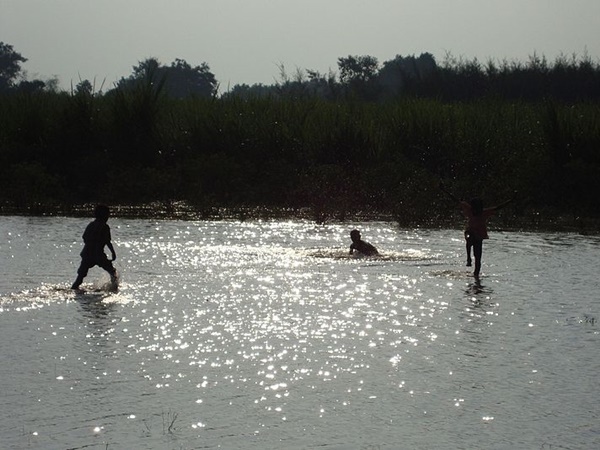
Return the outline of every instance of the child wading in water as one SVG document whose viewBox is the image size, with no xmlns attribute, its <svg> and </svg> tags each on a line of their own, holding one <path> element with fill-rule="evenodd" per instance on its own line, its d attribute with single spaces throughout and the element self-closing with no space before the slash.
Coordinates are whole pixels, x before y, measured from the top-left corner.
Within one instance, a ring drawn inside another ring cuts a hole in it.
<svg viewBox="0 0 600 450">
<path fill-rule="evenodd" d="M 108 206 L 102 205 L 98 205 L 95 209 L 94 214 L 96 219 L 88 224 L 83 234 L 84 248 L 80 254 L 82 258 L 80 266 L 77 272 L 78 276 L 72 286 L 72 289 L 78 289 L 88 273 L 89 269 L 97 265 L 109 273 L 111 277 L 111 283 L 114 287 L 118 281 L 116 270 L 111 263 L 116 259 L 116 254 L 113 246 L 111 242 L 111 237 L 110 228 L 107 223 L 110 214 Z M 110 261 L 104 252 L 105 245 L 110 250 L 112 257 Z"/>
<path fill-rule="evenodd" d="M 471 249 L 473 249 L 473 255 L 475 259 L 475 265 L 473 275 L 478 279 L 481 268 L 481 263 L 483 240 L 489 238 L 487 230 L 487 219 L 495 213 L 499 209 L 505 206 L 512 201 L 514 197 L 496 206 L 487 208 L 483 208 L 483 201 L 479 198 L 474 198 L 469 201 L 460 200 L 446 189 L 442 182 L 440 182 L 440 188 L 461 207 L 463 213 L 467 219 L 467 225 L 464 234 L 466 242 L 467 262 L 467 266 L 472 266 L 471 253 Z"/>
<path fill-rule="evenodd" d="M 350 254 L 353 254 L 354 250 L 366 256 L 374 256 L 379 254 L 376 248 L 372 245 L 362 240 L 361 236 L 359 231 L 355 229 L 351 231 L 350 235 L 352 242 L 350 246 Z"/>
</svg>

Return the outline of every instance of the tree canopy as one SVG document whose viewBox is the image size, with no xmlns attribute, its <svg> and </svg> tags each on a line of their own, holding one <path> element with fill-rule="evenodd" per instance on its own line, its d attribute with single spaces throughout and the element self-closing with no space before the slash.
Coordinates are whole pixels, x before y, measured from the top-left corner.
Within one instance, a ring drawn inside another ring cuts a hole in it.
<svg viewBox="0 0 600 450">
<path fill-rule="evenodd" d="M 15 51 L 11 45 L 0 42 L 0 92 L 12 88 L 17 78 L 21 71 L 21 64 L 27 61 L 21 54 Z"/>
<path fill-rule="evenodd" d="M 211 71 L 207 63 L 203 63 L 197 66 L 192 66 L 184 60 L 177 58 L 168 66 L 163 65 L 155 58 L 148 58 L 138 63 L 138 65 L 133 67 L 133 72 L 129 77 L 123 78 L 117 83 L 117 87 L 125 89 L 130 88 L 140 81 L 147 80 L 150 76 L 154 82 L 160 82 L 164 83 L 164 89 L 167 95 L 172 98 L 183 98 L 191 96 L 208 97 L 216 95 L 218 85 L 215 76 Z"/>
</svg>

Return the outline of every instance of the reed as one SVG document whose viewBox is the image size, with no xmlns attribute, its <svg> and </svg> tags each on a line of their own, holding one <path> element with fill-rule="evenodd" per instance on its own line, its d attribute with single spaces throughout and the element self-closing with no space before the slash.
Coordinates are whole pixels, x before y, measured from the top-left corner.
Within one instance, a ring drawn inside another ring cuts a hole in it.
<svg viewBox="0 0 600 450">
<path fill-rule="evenodd" d="M 183 201 L 202 209 L 221 207 L 313 208 L 315 219 L 342 218 L 352 214 L 389 214 L 404 222 L 421 224 L 438 220 L 436 211 L 448 210 L 436 187 L 440 177 L 446 180 L 459 195 L 481 195 L 491 202 L 501 201 L 518 189 L 522 202 L 513 212 L 523 214 L 533 211 L 593 217 L 600 215 L 600 205 L 595 201 L 600 191 L 600 109 L 597 102 L 562 103 L 545 101 L 529 102 L 487 98 L 469 102 L 448 102 L 432 99 L 406 98 L 388 102 L 330 101 L 314 98 L 241 98 L 237 97 L 169 99 L 162 95 L 160 82 L 148 81 L 137 89 L 100 95 L 88 92 L 6 96 L 0 104 L 0 201 L 4 208 L 26 208 L 32 205 L 67 204 L 104 201 L 116 204 Z"/>
<path fill-rule="evenodd" d="M 162 414 L 163 434 L 173 434 L 176 430 L 175 423 L 178 417 L 178 413 L 177 413 L 170 410 L 165 413 L 163 410 Z"/>
</svg>

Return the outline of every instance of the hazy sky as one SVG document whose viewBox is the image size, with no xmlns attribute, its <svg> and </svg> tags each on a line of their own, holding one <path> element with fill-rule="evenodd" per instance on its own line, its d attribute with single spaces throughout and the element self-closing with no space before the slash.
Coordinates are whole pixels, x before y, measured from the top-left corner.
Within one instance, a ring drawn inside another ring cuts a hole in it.
<svg viewBox="0 0 600 450">
<path fill-rule="evenodd" d="M 587 54 L 597 63 L 600 59 L 600 0 L 210 0 L 0 0 L 0 41 L 9 44 L 28 60 L 23 66 L 30 78 L 46 79 L 57 76 L 65 89 L 83 79 L 96 80 L 97 88 L 105 79 L 105 90 L 121 77 L 132 73 L 132 66 L 149 57 L 156 57 L 164 64 L 169 64 L 178 57 L 194 66 L 206 62 L 221 84 L 221 92 L 236 84 L 272 83 L 279 78 L 279 67 L 282 63 L 290 74 L 298 68 L 317 70 L 323 73 L 337 69 L 337 58 L 351 55 L 369 55 L 377 57 L 380 63 L 400 55 L 404 56 L 430 52 L 441 62 L 447 53 L 468 59 L 476 57 L 483 62 L 489 59 L 526 61 L 534 52 L 552 61 L 559 55 Z"/>
</svg>

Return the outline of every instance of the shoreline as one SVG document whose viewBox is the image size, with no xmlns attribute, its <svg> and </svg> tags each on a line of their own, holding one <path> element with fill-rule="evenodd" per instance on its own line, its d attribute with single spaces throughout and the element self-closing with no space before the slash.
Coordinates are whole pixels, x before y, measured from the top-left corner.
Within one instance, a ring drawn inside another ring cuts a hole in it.
<svg viewBox="0 0 600 450">
<path fill-rule="evenodd" d="M 429 229 L 452 228 L 461 229 L 464 225 L 463 218 L 450 207 L 445 217 L 437 216 L 424 221 L 404 218 L 392 212 L 367 210 L 344 211 L 331 209 L 317 210 L 313 207 L 277 207 L 255 206 L 221 207 L 216 206 L 206 207 L 196 207 L 183 202 L 156 202 L 140 205 L 110 205 L 112 218 L 132 219 L 178 220 L 185 221 L 208 220 L 214 221 L 227 220 L 299 220 L 312 221 L 318 224 L 352 222 L 370 222 L 374 221 L 395 222 L 400 227 Z M 555 213 L 533 211 L 526 215 L 516 216 L 501 215 L 495 216 L 490 224 L 490 230 L 533 232 L 556 232 L 575 233 L 583 235 L 600 235 L 600 217 L 576 217 Z M 37 205 L 27 207 L 0 206 L 0 216 L 47 217 L 91 217 L 94 207 L 93 203 L 79 205 L 59 206 Z"/>
</svg>

